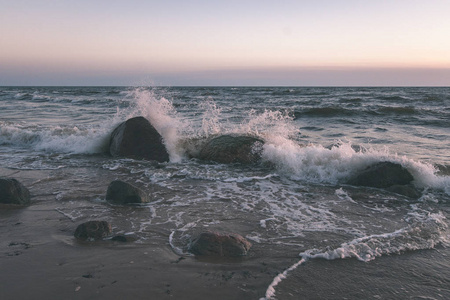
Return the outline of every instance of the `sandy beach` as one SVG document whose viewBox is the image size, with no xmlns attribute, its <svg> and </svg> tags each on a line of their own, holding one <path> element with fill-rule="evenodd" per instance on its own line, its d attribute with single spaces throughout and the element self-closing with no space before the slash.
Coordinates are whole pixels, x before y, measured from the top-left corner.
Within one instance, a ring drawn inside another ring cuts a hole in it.
<svg viewBox="0 0 450 300">
<path fill-rule="evenodd" d="M 73 234 L 80 221 L 75 222 L 61 213 L 53 191 L 48 190 L 49 180 L 42 180 L 50 175 L 51 171 L 17 171 L 1 169 L 0 176 L 16 178 L 29 188 L 32 195 L 32 204 L 27 207 L 0 206 L 0 227 L 2 239 L 0 246 L 0 299 L 185 299 L 258 299 L 264 296 L 267 287 L 280 270 L 286 268 L 296 260 L 297 253 L 292 252 L 292 258 L 287 257 L 285 252 L 282 257 L 265 259 L 263 247 L 253 246 L 250 256 L 240 259 L 197 259 L 192 256 L 178 256 L 172 249 L 169 243 L 169 232 L 150 232 L 148 240 L 128 243 L 109 240 L 99 241 L 80 241 L 74 238 Z M 55 182 L 53 177 L 51 185 L 61 187 L 65 182 Z M 119 224 L 112 224 L 113 228 Z"/>
</svg>

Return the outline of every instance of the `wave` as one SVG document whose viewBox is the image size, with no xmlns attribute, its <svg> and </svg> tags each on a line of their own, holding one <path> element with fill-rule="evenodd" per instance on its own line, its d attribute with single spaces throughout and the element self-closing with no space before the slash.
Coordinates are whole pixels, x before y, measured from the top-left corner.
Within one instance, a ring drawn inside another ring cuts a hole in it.
<svg viewBox="0 0 450 300">
<path fill-rule="evenodd" d="M 300 118 L 303 116 L 325 117 L 340 116 L 347 116 L 354 115 L 355 111 L 341 107 L 335 106 L 329 106 L 325 107 L 311 108 L 301 110 L 299 111 L 295 111 L 294 114 L 296 119 Z"/>
<path fill-rule="evenodd" d="M 445 101 L 446 100 L 450 99 L 448 96 L 444 95 L 434 94 L 436 95 L 431 94 L 433 95 L 428 95 L 424 96 L 421 100 L 430 104 L 443 104 Z"/>
<path fill-rule="evenodd" d="M 286 88 L 282 89 L 280 88 L 276 88 L 270 93 L 274 96 L 328 96 L 329 94 L 328 92 L 314 91 L 296 88 Z"/>
<path fill-rule="evenodd" d="M 33 94 L 28 93 L 24 92 L 19 92 L 14 95 L 14 99 L 19 100 L 32 100 L 33 98 Z"/>
<path fill-rule="evenodd" d="M 363 262 L 367 262 L 383 255 L 400 254 L 408 251 L 412 251 L 435 248 L 439 244 L 443 244 L 448 245 L 449 241 L 446 237 L 446 231 L 448 226 L 442 213 L 431 214 L 423 220 L 418 219 L 408 226 L 391 233 L 369 235 L 364 237 L 358 238 L 343 244 L 339 247 L 333 250 L 321 251 L 316 249 L 312 249 L 301 253 L 300 256 L 305 259 L 313 259 L 320 258 L 329 260 L 351 258 L 355 258 Z"/>
<path fill-rule="evenodd" d="M 415 108 L 411 106 L 399 107 L 387 106 L 383 106 L 385 107 L 380 107 L 377 111 L 384 114 L 388 114 L 407 115 L 411 115 L 419 113 L 417 112 L 419 111 Z"/>
<path fill-rule="evenodd" d="M 255 136 L 265 141 L 262 153 L 262 162 L 272 166 L 281 174 L 296 180 L 329 184 L 342 184 L 360 171 L 377 162 L 386 161 L 396 162 L 407 168 L 414 177 L 414 184 L 419 188 L 433 188 L 443 190 L 450 195 L 450 177 L 432 165 L 397 156 L 386 148 L 381 149 L 356 147 L 349 142 L 339 142 L 330 147 L 312 144 L 305 147 L 298 142 L 300 132 L 291 114 L 285 111 L 267 110 L 258 112 L 253 109 L 238 122 L 227 120 L 222 111 L 212 99 L 208 98 L 182 115 L 177 112 L 171 101 L 147 88 L 138 88 L 127 91 L 123 100 L 117 103 L 116 113 L 96 125 L 83 126 L 77 125 L 67 125 L 49 126 L 7 122 L 0 122 L 0 145 L 30 148 L 39 151 L 86 154 L 102 153 L 107 151 L 110 134 L 118 124 L 132 117 L 143 116 L 151 122 L 162 136 L 172 163 L 180 162 L 189 158 L 188 154 L 199 150 L 204 140 L 213 135 L 226 134 Z M 322 113 L 346 113 L 345 109 L 330 107 L 317 109 Z"/>
<path fill-rule="evenodd" d="M 450 245 L 449 237 L 447 234 L 448 226 L 442 213 L 428 214 L 423 215 L 417 212 L 411 212 L 410 223 L 407 227 L 402 228 L 393 232 L 381 234 L 375 234 L 357 238 L 349 242 L 343 243 L 340 247 L 333 249 L 324 251 L 316 249 L 310 249 L 299 254 L 302 258 L 290 267 L 275 277 L 269 286 L 266 291 L 265 297 L 259 300 L 265 300 L 274 299 L 276 293 L 275 288 L 280 282 L 288 277 L 290 273 L 308 261 L 314 259 L 323 259 L 330 260 L 355 258 L 361 261 L 366 262 L 373 260 L 381 256 L 386 255 L 401 254 L 405 252 L 429 249 L 434 249 L 437 245 L 442 244 L 446 246 Z"/>
<path fill-rule="evenodd" d="M 135 116 L 142 115 L 149 119 L 155 127 L 164 137 L 166 145 L 174 156 L 173 160 L 177 161 L 174 143 L 178 140 L 175 128 L 183 128 L 175 118 L 170 116 L 172 107 L 169 101 L 163 98 L 157 100 L 151 92 L 136 89 L 125 92 L 123 100 L 117 103 L 116 114 L 105 118 L 103 122 L 98 125 L 82 126 L 78 124 L 72 125 L 57 125 L 29 124 L 18 122 L 10 122 L 0 121 L 0 145 L 6 145 L 14 147 L 29 148 L 38 151 L 84 154 L 104 153 L 107 149 L 111 132 L 116 126 L 127 119 Z M 96 99 L 85 95 L 85 91 L 81 92 L 76 89 L 68 92 L 81 94 L 75 97 L 53 98 L 55 102 L 69 102 L 77 106 L 85 107 L 91 104 L 100 105 L 112 103 L 110 98 Z M 41 98 L 40 94 L 34 93 L 21 93 L 15 96 L 31 101 L 33 97 Z M 91 94 L 99 94 L 93 90 Z"/>
<path fill-rule="evenodd" d="M 388 96 L 383 96 L 375 97 L 380 100 L 397 101 L 403 102 L 408 101 L 411 99 L 409 98 L 396 95 L 392 95 Z"/>
<path fill-rule="evenodd" d="M 87 154 L 100 153 L 104 152 L 109 140 L 108 129 L 99 127 L 89 127 L 83 128 L 75 126 L 55 126 L 51 128 L 36 126 L 29 126 L 17 124 L 9 124 L 4 122 L 0 122 L 0 145 L 5 145 L 24 148 L 32 148 L 37 151 L 68 153 L 81 154 Z"/>
<path fill-rule="evenodd" d="M 433 165 L 413 160 L 406 157 L 390 153 L 388 148 L 377 149 L 373 148 L 356 147 L 349 142 L 345 143 L 341 142 L 329 148 L 321 145 L 309 145 L 305 147 L 300 146 L 292 140 L 279 139 L 277 140 L 267 141 L 264 146 L 262 155 L 263 159 L 274 164 L 280 173 L 293 179 L 311 182 L 330 184 L 342 184 L 355 175 L 369 166 L 378 162 L 388 161 L 400 164 L 407 169 L 414 176 L 414 184 L 419 188 L 425 188 L 429 187 L 445 191 L 446 193 L 450 194 L 450 177 L 437 175 L 439 170 Z"/>
<path fill-rule="evenodd" d="M 356 98 L 342 98 L 338 101 L 341 103 L 347 103 L 354 104 L 358 104 L 363 102 L 363 99 L 358 97 L 354 97 Z"/>
<path fill-rule="evenodd" d="M 352 103 L 345 103 L 341 106 L 334 105 L 296 109 L 293 111 L 294 119 L 297 120 L 305 117 L 312 118 L 321 118 L 340 117 L 347 122 L 354 119 L 358 121 L 366 118 L 375 116 L 378 118 L 388 118 L 395 116 L 405 117 L 405 121 L 409 121 L 413 120 L 412 124 L 426 124 L 441 126 L 446 126 L 448 122 L 449 112 L 444 108 L 438 108 L 415 106 L 396 106 L 376 105 L 368 107 L 365 107 L 356 102 Z"/>
<path fill-rule="evenodd" d="M 419 188 L 430 188 L 442 190 L 450 195 L 450 177 L 444 169 L 403 157 L 399 157 L 384 150 L 367 149 L 353 146 L 349 143 L 344 143 L 327 148 L 320 145 L 301 146 L 296 142 L 283 136 L 275 135 L 261 134 L 265 142 L 262 153 L 262 163 L 273 167 L 281 175 L 295 180 L 323 184 L 342 184 L 359 172 L 371 165 L 381 161 L 390 161 L 402 164 L 414 177 L 414 184 Z M 24 148 L 32 148 L 36 151 L 43 151 L 53 153 L 88 154 L 105 153 L 108 149 L 110 134 L 117 124 L 117 120 L 112 119 L 101 127 L 88 127 L 56 126 L 50 129 L 23 125 L 0 123 L 0 145 Z M 173 138 L 172 145 L 168 147 L 171 163 L 178 162 L 188 159 L 187 154 L 200 150 L 206 138 L 184 140 L 173 128 L 167 127 L 163 135 L 167 147 L 168 136 Z M 166 124 L 162 122 L 158 125 L 159 130 Z"/>
</svg>

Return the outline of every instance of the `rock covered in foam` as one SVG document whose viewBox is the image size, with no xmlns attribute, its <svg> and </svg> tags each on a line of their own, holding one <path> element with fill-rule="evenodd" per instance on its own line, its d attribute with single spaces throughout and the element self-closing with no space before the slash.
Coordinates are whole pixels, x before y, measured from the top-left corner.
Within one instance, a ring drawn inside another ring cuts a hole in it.
<svg viewBox="0 0 450 300">
<path fill-rule="evenodd" d="M 359 186 L 363 186 L 381 188 L 387 188 L 392 186 L 405 185 L 411 183 L 414 179 L 410 172 L 398 163 L 394 163 L 385 161 L 387 162 L 380 162 L 373 165 L 364 170 L 352 179 L 348 181 L 348 184 Z"/>
<path fill-rule="evenodd" d="M 249 242 L 239 234 L 230 233 L 226 233 L 208 232 L 210 231 L 201 233 L 195 240 L 193 240 L 189 248 L 189 252 L 195 255 L 200 256 L 210 256 L 231 257 L 235 257 L 247 255 L 252 243 Z"/>
<path fill-rule="evenodd" d="M 106 200 L 111 203 L 116 204 L 134 204 L 145 203 L 150 201 L 149 196 L 145 192 L 138 188 L 128 183 L 119 180 L 115 180 L 110 183 L 107 190 L 106 196 Z"/>
<path fill-rule="evenodd" d="M 162 137 L 148 120 L 141 116 L 129 119 L 118 126 L 111 134 L 109 150 L 112 156 L 121 156 L 139 159 L 154 160 L 160 162 L 164 162 L 169 161 L 169 156 L 166 147 L 164 146 Z"/>
<path fill-rule="evenodd" d="M 237 163 L 248 164 L 257 162 L 261 158 L 262 146 L 264 145 L 264 141 L 258 138 L 250 136 L 221 135 L 213 138 L 206 143 L 201 150 L 198 157 L 203 160 L 219 162 L 220 163 Z"/>
<path fill-rule="evenodd" d="M 110 224 L 106 221 L 89 221 L 79 225 L 76 229 L 74 236 L 79 239 L 86 240 L 90 239 L 93 240 L 100 240 L 109 236 L 112 232 L 112 228 Z"/>
<path fill-rule="evenodd" d="M 17 180 L 13 178 L 0 178 L 0 203 L 6 204 L 23 205 L 30 205 L 30 193 L 28 189 L 24 186 Z"/>
</svg>

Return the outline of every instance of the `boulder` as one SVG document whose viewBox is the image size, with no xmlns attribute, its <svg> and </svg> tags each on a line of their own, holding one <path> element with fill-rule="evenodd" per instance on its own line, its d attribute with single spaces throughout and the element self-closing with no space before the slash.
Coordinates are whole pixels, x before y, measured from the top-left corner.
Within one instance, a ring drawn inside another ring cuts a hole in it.
<svg viewBox="0 0 450 300">
<path fill-rule="evenodd" d="M 236 163 L 249 164 L 257 162 L 261 157 L 262 148 L 264 141 L 259 138 L 248 136 L 221 135 L 210 140 L 204 145 L 199 154 L 199 159 L 218 162 L 221 163 Z"/>
<path fill-rule="evenodd" d="M 160 162 L 164 162 L 169 161 L 169 156 L 166 148 L 163 143 L 162 137 L 150 123 L 148 120 L 143 117 L 134 117 L 120 124 L 111 134 L 109 150 L 112 156 L 120 156 L 138 159 L 154 160 Z"/>
<path fill-rule="evenodd" d="M 106 196 L 107 201 L 113 204 L 137 204 L 149 202 L 149 196 L 145 192 L 138 188 L 128 183 L 119 180 L 115 180 L 110 183 L 107 189 Z"/>
<path fill-rule="evenodd" d="M 410 172 L 398 163 L 386 162 L 381 162 L 373 165 L 364 170 L 355 177 L 348 181 L 348 184 L 359 186 L 363 186 L 381 188 L 387 188 L 393 186 L 402 185 L 406 185 L 412 182 L 414 179 Z"/>
<path fill-rule="evenodd" d="M 106 221 L 89 221 L 79 225 L 76 229 L 74 236 L 79 239 L 86 240 L 100 240 L 107 237 L 111 234 L 112 230 L 111 225 Z"/>
<path fill-rule="evenodd" d="M 25 205 L 30 205 L 30 193 L 28 189 L 24 186 L 17 180 L 13 178 L 0 178 L 0 203 L 4 204 Z"/>
<path fill-rule="evenodd" d="M 241 236 L 237 234 L 231 233 L 203 232 L 192 242 L 189 248 L 189 252 L 197 256 L 210 256 L 231 257 L 246 256 L 251 246 L 251 243 Z"/>
</svg>

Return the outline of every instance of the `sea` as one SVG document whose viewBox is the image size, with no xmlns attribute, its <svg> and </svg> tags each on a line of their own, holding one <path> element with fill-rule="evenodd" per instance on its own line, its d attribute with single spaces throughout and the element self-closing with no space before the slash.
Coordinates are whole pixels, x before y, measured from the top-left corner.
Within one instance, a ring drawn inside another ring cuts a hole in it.
<svg viewBox="0 0 450 300">
<path fill-rule="evenodd" d="M 197 233 L 207 230 L 238 233 L 253 243 L 247 257 L 235 264 L 258 258 L 289 261 L 270 277 L 258 299 L 450 299 L 450 87 L 167 87 L 141 86 L 137 87 L 0 87 L 0 167 L 11 173 L 25 171 L 46 175 L 35 179 L 29 187 L 34 202 L 44 201 L 63 218 L 79 223 L 92 219 L 109 220 L 116 233 L 133 236 L 136 244 L 150 244 L 154 235 L 162 236 L 176 255 L 191 257 L 187 247 Z M 122 122 L 135 116 L 145 116 L 162 136 L 171 161 L 162 163 L 109 156 L 108 149 L 111 132 Z M 261 162 L 253 164 L 224 164 L 196 159 L 190 154 L 200 150 L 201 141 L 222 134 L 255 136 L 264 141 Z M 370 166 L 385 161 L 401 164 L 414 176 L 413 185 L 421 194 L 414 198 L 377 188 L 352 186 L 346 182 Z M 105 201 L 105 193 L 109 182 L 116 179 L 125 180 L 151 193 L 152 203 L 119 211 Z"/>
</svg>

